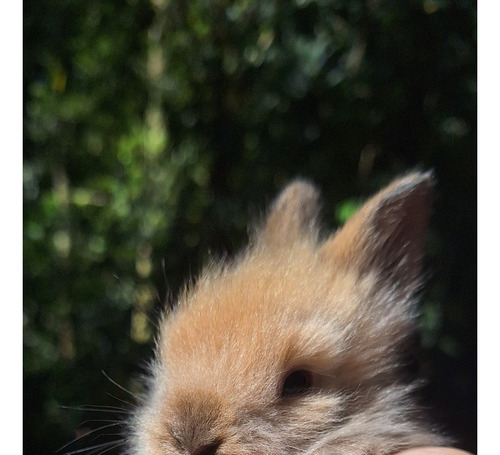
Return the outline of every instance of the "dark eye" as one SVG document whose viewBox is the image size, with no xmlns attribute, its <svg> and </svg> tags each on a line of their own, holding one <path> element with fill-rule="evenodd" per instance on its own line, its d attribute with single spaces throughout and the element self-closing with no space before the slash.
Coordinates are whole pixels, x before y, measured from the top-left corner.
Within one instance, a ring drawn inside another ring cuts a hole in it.
<svg viewBox="0 0 500 455">
<path fill-rule="evenodd" d="M 312 377 L 310 372 L 306 370 L 296 370 L 289 373 L 284 382 L 281 393 L 281 397 L 291 397 L 295 396 L 300 395 L 306 392 L 311 388 L 312 384 Z"/>
</svg>

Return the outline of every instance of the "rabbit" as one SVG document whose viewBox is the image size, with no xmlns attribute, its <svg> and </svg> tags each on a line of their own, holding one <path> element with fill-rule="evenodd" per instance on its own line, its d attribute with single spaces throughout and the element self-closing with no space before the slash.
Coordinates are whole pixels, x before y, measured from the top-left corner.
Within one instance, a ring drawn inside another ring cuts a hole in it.
<svg viewBox="0 0 500 455">
<path fill-rule="evenodd" d="M 434 183 L 432 172 L 413 172 L 396 180 L 370 199 L 335 233 L 325 236 L 319 222 L 320 193 L 312 183 L 299 179 L 286 186 L 271 206 L 267 216 L 251 233 L 249 246 L 230 263 L 212 261 L 196 281 L 180 294 L 176 306 L 163 317 L 145 397 L 130 422 L 130 446 L 127 452 L 133 455 L 331 455 L 392 454 L 405 448 L 446 444 L 450 441 L 423 418 L 413 396 L 419 382 L 401 380 L 402 349 L 416 328 L 417 311 L 415 294 L 421 287 L 421 263 Z"/>
</svg>

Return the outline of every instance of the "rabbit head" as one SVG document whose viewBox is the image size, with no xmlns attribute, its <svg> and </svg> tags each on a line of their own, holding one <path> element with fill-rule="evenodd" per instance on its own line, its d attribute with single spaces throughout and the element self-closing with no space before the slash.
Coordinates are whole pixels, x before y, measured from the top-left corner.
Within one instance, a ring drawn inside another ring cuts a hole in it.
<svg viewBox="0 0 500 455">
<path fill-rule="evenodd" d="M 444 439 L 422 422 L 412 396 L 414 386 L 400 380 L 401 348 L 414 329 L 416 316 L 414 296 L 420 285 L 419 274 L 433 183 L 430 173 L 413 173 L 394 182 L 372 198 L 336 233 L 324 238 L 317 224 L 319 191 L 307 181 L 296 181 L 287 186 L 273 204 L 263 224 L 252 236 L 249 247 L 230 264 L 209 264 L 195 283 L 180 295 L 177 306 L 162 322 L 147 395 L 131 423 L 132 441 L 130 452 L 135 455 L 185 455 L 386 454 L 408 447 L 443 443 Z"/>
</svg>

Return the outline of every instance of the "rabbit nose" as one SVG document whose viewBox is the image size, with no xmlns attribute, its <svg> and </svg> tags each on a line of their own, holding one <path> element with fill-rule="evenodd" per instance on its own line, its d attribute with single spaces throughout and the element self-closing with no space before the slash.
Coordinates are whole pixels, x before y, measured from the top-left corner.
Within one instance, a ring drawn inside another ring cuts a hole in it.
<svg viewBox="0 0 500 455">
<path fill-rule="evenodd" d="M 169 427 L 169 431 L 181 452 L 191 455 L 217 455 L 220 451 L 227 434 L 227 426 L 225 423 L 224 413 L 222 403 L 220 398 L 214 394 L 209 394 L 203 391 L 194 391 L 190 393 L 178 395 L 172 402 L 172 410 L 175 416 Z"/>
<path fill-rule="evenodd" d="M 218 441 L 215 441 L 214 443 L 203 445 L 198 448 L 190 453 L 192 455 L 216 455 L 219 447 L 222 444 Z"/>
</svg>

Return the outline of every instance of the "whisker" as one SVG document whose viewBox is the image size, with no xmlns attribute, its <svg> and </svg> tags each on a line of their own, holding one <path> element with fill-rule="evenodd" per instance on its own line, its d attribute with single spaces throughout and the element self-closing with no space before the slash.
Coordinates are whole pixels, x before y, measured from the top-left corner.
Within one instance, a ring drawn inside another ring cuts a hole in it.
<svg viewBox="0 0 500 455">
<path fill-rule="evenodd" d="M 79 428 L 86 424 L 91 423 L 99 422 L 100 423 L 121 423 L 125 424 L 126 423 L 122 420 L 116 420 L 98 419 L 89 419 L 79 424 Z"/>
<path fill-rule="evenodd" d="M 101 370 L 101 373 L 113 384 L 119 388 L 123 391 L 127 393 L 132 396 L 132 397 L 137 398 L 137 395 L 134 393 L 130 391 L 123 386 L 118 383 L 114 380 L 103 370 Z"/>
<path fill-rule="evenodd" d="M 127 405 L 132 407 L 136 407 L 136 405 L 125 400 L 121 399 L 118 397 L 110 393 L 107 393 L 108 396 L 110 396 L 115 399 Z"/>
<path fill-rule="evenodd" d="M 123 408 L 111 406 L 88 405 L 74 406 L 76 407 L 71 406 L 67 406 L 61 405 L 60 408 L 65 409 L 81 411 L 90 412 L 96 412 L 124 414 L 131 414 L 131 411 Z"/>
<path fill-rule="evenodd" d="M 101 449 L 107 449 L 99 453 L 101 455 L 106 452 L 126 443 L 128 440 L 123 440 L 121 441 L 112 441 L 100 444 L 95 445 L 90 447 L 74 450 L 69 452 L 65 452 L 63 455 L 74 455 L 80 453 L 86 453 L 90 455 L 97 453 Z"/>
<path fill-rule="evenodd" d="M 124 441 L 119 441 L 113 446 L 99 453 L 99 455 L 101 455 L 107 452 L 127 443 L 128 441 L 126 440 L 122 440 Z M 89 455 L 91 455 L 90 453 Z"/>
<path fill-rule="evenodd" d="M 123 438 L 123 436 L 124 436 L 122 432 L 118 433 L 105 433 L 98 435 L 94 438 L 94 440 L 98 439 L 100 437 L 114 437 L 119 436 Z"/>
<path fill-rule="evenodd" d="M 91 430 L 88 432 L 74 439 L 57 450 L 56 453 L 60 453 L 62 450 L 83 439 L 88 437 L 88 436 L 108 428 L 120 425 L 123 423 L 121 422 L 119 423 L 113 423 Z M 63 454 L 65 455 L 69 455 L 72 453 L 79 453 L 77 452 L 70 452 L 68 453 Z"/>
</svg>

